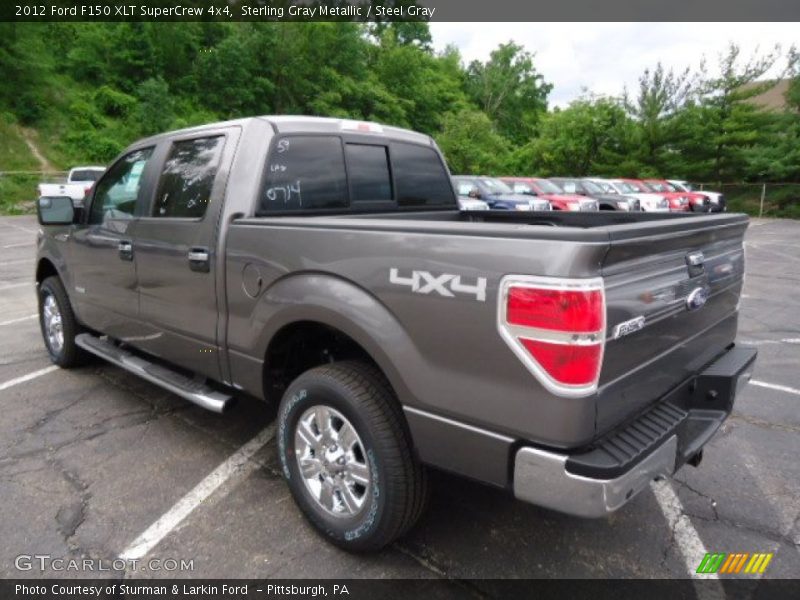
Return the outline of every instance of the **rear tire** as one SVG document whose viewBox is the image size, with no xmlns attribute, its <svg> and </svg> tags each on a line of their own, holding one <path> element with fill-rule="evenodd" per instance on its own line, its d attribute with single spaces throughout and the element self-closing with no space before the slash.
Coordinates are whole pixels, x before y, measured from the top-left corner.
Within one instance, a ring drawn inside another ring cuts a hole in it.
<svg viewBox="0 0 800 600">
<path fill-rule="evenodd" d="M 86 363 L 90 355 L 75 344 L 75 338 L 82 330 L 75 317 L 65 290 L 59 278 L 55 276 L 47 277 L 39 286 L 38 291 L 39 321 L 45 345 L 51 360 L 55 364 L 63 368 L 72 368 Z"/>
<path fill-rule="evenodd" d="M 426 472 L 412 453 L 410 437 L 398 402 L 387 380 L 376 367 L 363 362 L 347 361 L 314 368 L 300 375 L 285 392 L 278 413 L 278 446 L 283 472 L 295 501 L 312 525 L 331 542 L 349 551 L 373 551 L 387 545 L 407 531 L 417 520 L 423 509 L 427 493 Z"/>
</svg>

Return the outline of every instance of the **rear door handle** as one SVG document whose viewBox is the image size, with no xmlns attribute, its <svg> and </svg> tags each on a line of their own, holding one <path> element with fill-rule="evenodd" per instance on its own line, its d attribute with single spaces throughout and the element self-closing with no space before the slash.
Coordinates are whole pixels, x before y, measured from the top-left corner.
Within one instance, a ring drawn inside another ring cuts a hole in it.
<svg viewBox="0 0 800 600">
<path fill-rule="evenodd" d="M 118 253 L 121 260 L 129 261 L 133 261 L 133 247 L 132 242 L 125 240 L 120 240 L 118 243 Z"/>
<path fill-rule="evenodd" d="M 191 248 L 188 253 L 188 259 L 191 270 L 199 272 L 209 272 L 210 268 L 209 252 L 207 248 L 201 248 Z"/>
</svg>

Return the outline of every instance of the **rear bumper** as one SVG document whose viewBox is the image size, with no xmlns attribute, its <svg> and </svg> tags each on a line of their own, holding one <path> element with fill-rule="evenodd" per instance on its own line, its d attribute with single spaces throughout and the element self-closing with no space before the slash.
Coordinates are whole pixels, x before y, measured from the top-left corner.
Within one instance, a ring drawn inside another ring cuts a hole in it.
<svg viewBox="0 0 800 600">
<path fill-rule="evenodd" d="M 578 454 L 557 453 L 532 447 L 523 447 L 517 451 L 514 463 L 513 493 L 519 499 L 566 513 L 584 517 L 602 517 L 618 509 L 650 483 L 654 478 L 671 475 L 692 458 L 697 456 L 731 412 L 735 396 L 750 379 L 757 353 L 755 349 L 734 347 L 726 352 L 695 377 L 667 395 L 638 418 L 601 440 L 591 448 Z"/>
</svg>

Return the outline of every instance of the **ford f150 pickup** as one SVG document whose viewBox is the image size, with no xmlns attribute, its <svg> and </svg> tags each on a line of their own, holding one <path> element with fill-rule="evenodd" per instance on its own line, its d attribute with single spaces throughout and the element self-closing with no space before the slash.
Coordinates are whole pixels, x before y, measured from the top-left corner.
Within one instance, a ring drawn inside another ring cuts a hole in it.
<svg viewBox="0 0 800 600">
<path fill-rule="evenodd" d="M 86 166 L 71 168 L 64 183 L 43 183 L 38 185 L 38 193 L 39 197 L 45 197 L 68 196 L 72 198 L 73 203 L 77 206 L 82 206 L 84 198 L 105 170 L 105 167 L 99 166 Z"/>
<path fill-rule="evenodd" d="M 236 396 L 251 396 L 278 404 L 276 444 L 283 472 L 296 503 L 321 534 L 348 550 L 374 550 L 397 538 L 415 522 L 425 503 L 427 466 L 443 469 L 507 490 L 520 499 L 574 515 L 598 518 L 618 509 L 657 477 L 671 475 L 685 463 L 698 464 L 704 446 L 730 413 L 735 396 L 750 377 L 757 352 L 734 345 L 744 270 L 743 237 L 749 220 L 742 214 L 715 214 L 702 219 L 673 214 L 617 212 L 459 211 L 446 164 L 430 136 L 371 123 L 307 117 L 255 117 L 166 133 L 136 142 L 116 159 L 92 190 L 85 209 L 76 209 L 66 197 L 40 199 L 36 279 L 43 339 L 52 361 L 66 369 L 95 354 L 209 410 L 223 412 Z"/>
</svg>

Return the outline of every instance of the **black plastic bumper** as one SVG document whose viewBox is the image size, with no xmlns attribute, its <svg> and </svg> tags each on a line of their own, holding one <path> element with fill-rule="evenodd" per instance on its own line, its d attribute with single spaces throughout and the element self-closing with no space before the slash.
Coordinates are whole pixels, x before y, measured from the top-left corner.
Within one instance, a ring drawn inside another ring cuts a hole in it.
<svg viewBox="0 0 800 600">
<path fill-rule="evenodd" d="M 569 456 L 565 464 L 566 472 L 595 479 L 614 479 L 629 471 L 675 435 L 677 442 L 674 471 L 700 452 L 731 412 L 736 394 L 750 379 L 757 354 L 756 349 L 732 347 L 696 376 L 683 383 L 634 420 L 602 439 L 587 451 Z"/>
</svg>

